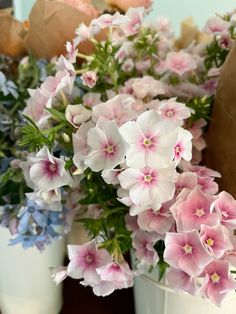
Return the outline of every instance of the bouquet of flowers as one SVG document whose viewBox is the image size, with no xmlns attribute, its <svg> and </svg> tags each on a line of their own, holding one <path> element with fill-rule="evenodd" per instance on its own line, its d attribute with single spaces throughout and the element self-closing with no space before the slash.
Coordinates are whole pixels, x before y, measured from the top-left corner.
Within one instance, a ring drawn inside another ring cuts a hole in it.
<svg viewBox="0 0 236 314">
<path fill-rule="evenodd" d="M 221 67 L 227 55 L 235 35 L 234 14 L 208 20 L 206 31 L 213 36 L 211 43 L 206 45 L 192 43 L 185 50 L 175 51 L 173 35 L 167 19 L 163 17 L 158 18 L 155 24 L 151 25 L 143 20 L 146 13 L 144 8 L 130 8 L 125 15 L 119 13 L 103 15 L 91 21 L 89 26 L 81 24 L 76 31 L 77 36 L 72 43 L 67 43 L 67 57 L 60 56 L 56 63 L 56 74 L 46 78 L 40 88 L 33 90 L 23 114 L 29 123 L 22 128 L 18 145 L 27 149 L 25 160 L 20 163 L 27 185 L 33 190 L 26 194 L 27 204 L 20 208 L 15 223 L 16 243 L 20 238 L 40 237 L 51 232 L 45 227 L 47 218 L 53 220 L 54 213 L 58 218 L 64 208 L 76 211 L 76 219 L 82 222 L 92 240 L 82 245 L 68 245 L 69 265 L 51 270 L 54 280 L 58 283 L 68 276 L 80 280 L 81 284 L 92 287 L 95 294 L 105 296 L 117 289 L 132 287 L 134 277 L 159 266 L 160 279 L 166 271 L 167 283 L 174 289 L 196 294 L 197 292 L 219 305 L 229 290 L 236 289 L 236 283 L 230 271 L 230 266 L 236 266 L 235 251 L 236 201 L 225 191 L 218 193 L 218 185 L 213 179 L 221 176 L 218 172 L 199 165 L 202 150 L 207 146 L 202 135 L 210 115 L 211 104 L 214 96 Z M 94 52 L 89 56 L 78 51 L 77 45 L 88 39 L 94 46 Z M 133 270 L 126 260 L 131 249 L 136 259 Z M 105 28 L 107 37 L 104 41 L 97 41 L 95 35 Z M 83 63 L 77 61 L 83 59 Z"/>
</svg>

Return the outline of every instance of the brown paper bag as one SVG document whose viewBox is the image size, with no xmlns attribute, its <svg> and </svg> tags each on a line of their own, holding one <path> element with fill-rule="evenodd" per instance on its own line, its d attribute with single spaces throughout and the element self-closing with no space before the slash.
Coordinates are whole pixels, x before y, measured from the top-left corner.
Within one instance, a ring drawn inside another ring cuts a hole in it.
<svg viewBox="0 0 236 314">
<path fill-rule="evenodd" d="M 231 50 L 223 66 L 216 95 L 215 101 L 213 107 L 212 118 L 206 136 L 208 147 L 206 151 L 206 162 L 208 166 L 220 172 L 222 177 L 219 181 L 221 190 L 223 189 L 230 193 L 236 198 L 236 44 Z"/>
<path fill-rule="evenodd" d="M 27 50 L 33 53 L 37 57 L 41 57 L 50 58 L 65 53 L 65 45 L 66 41 L 71 41 L 75 36 L 75 30 L 82 22 L 87 25 L 91 22 L 91 17 L 67 4 L 56 1 L 42 0 L 37 0 L 31 11 L 29 19 L 29 31 L 25 42 Z M 82 53 L 87 53 L 92 50 L 93 45 L 89 42 L 82 43 L 79 48 Z"/>
<path fill-rule="evenodd" d="M 175 47 L 179 50 L 187 47 L 195 40 L 197 44 L 203 43 L 207 43 L 211 40 L 210 36 L 204 33 L 200 32 L 198 28 L 194 23 L 192 17 L 189 17 L 182 21 L 181 26 L 181 33 L 180 37 L 175 43 Z"/>
<path fill-rule="evenodd" d="M 22 23 L 14 19 L 14 18 L 11 14 L 11 10 L 7 9 L 5 10 L 0 10 L 0 53 L 10 56 L 14 57 L 23 56 L 26 52 L 24 45 L 24 37 L 26 33 L 25 29 Z"/>
</svg>

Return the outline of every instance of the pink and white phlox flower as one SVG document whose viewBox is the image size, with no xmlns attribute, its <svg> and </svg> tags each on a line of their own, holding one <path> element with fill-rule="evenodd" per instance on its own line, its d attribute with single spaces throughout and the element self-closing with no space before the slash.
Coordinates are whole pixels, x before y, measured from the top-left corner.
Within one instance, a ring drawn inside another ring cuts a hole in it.
<svg viewBox="0 0 236 314">
<path fill-rule="evenodd" d="M 36 155 L 35 157 L 29 157 L 29 161 L 31 162 L 31 166 L 29 172 L 30 178 L 35 185 L 40 189 L 47 192 L 69 184 L 71 180 L 69 173 L 65 169 L 65 161 L 55 157 L 49 152 L 48 148 L 44 146 Z"/>
<path fill-rule="evenodd" d="M 89 147 L 87 143 L 87 135 L 89 130 L 94 127 L 94 123 L 90 121 L 89 122 L 83 123 L 81 125 L 77 131 L 77 132 L 72 134 L 73 149 L 74 151 L 73 162 L 76 167 L 77 167 L 77 171 L 76 171 L 78 174 L 83 172 L 87 167 L 84 163 L 84 159 L 89 153 Z"/>
<path fill-rule="evenodd" d="M 149 233 L 144 231 L 139 230 L 135 235 L 132 242 L 132 245 L 135 249 L 135 255 L 141 262 L 141 263 L 149 265 L 155 267 L 157 264 L 159 260 L 158 254 L 154 248 L 155 243 L 159 240 L 160 240 L 160 236 L 157 233 L 153 232 Z"/>
<path fill-rule="evenodd" d="M 176 101 L 176 98 L 170 98 L 170 99 L 162 101 L 161 101 L 157 110 L 157 111 L 162 118 L 162 119 L 172 121 L 181 126 L 183 125 L 183 121 L 191 116 L 191 112 L 189 108 L 184 104 Z"/>
<path fill-rule="evenodd" d="M 179 194 L 184 188 L 191 189 L 191 190 L 195 188 L 196 187 L 198 183 L 198 179 L 196 174 L 191 172 L 185 172 L 178 174 L 177 180 L 175 184 L 176 188 L 176 194 Z"/>
<path fill-rule="evenodd" d="M 87 141 L 90 151 L 88 155 L 84 159 L 85 165 L 89 167 L 96 172 L 103 170 L 110 170 L 114 168 L 118 165 L 123 161 L 128 148 L 120 133 L 115 121 L 104 121 L 101 127 L 96 126 L 88 131 L 88 137 Z"/>
<path fill-rule="evenodd" d="M 121 69 L 122 67 L 122 69 L 125 73 L 130 72 L 134 69 L 134 63 L 132 59 L 130 58 L 128 59 L 126 59 L 123 63 Z"/>
<path fill-rule="evenodd" d="M 138 214 L 138 224 L 141 230 L 150 231 L 148 232 L 154 231 L 160 234 L 166 234 L 170 229 L 173 224 L 173 219 L 171 216 L 171 212 L 163 205 L 160 209 L 156 211 L 151 208 Z"/>
<path fill-rule="evenodd" d="M 168 53 L 165 61 L 165 65 L 168 70 L 181 76 L 187 72 L 189 72 L 196 69 L 197 67 L 197 65 L 195 61 L 191 55 L 185 52 L 181 51 L 179 52 L 170 52 Z"/>
<path fill-rule="evenodd" d="M 30 89 L 28 90 L 30 95 L 30 97 L 27 101 L 27 105 L 23 112 L 26 115 L 33 119 L 33 120 L 36 124 L 37 125 L 43 129 L 44 125 L 48 123 L 48 118 L 50 117 L 50 113 L 45 109 L 51 107 L 51 103 L 50 98 L 49 96 L 45 96 L 39 88 L 34 90 Z"/>
<path fill-rule="evenodd" d="M 146 166 L 153 167 L 154 165 L 161 166 L 169 166 L 173 157 L 173 149 L 176 142 L 178 129 L 175 125 L 167 121 L 162 121 L 159 115 L 153 110 L 145 112 L 138 116 L 137 121 L 130 121 L 121 126 L 120 131 L 125 140 L 131 147 L 126 156 L 126 162 L 129 167 L 140 168 Z"/>
<path fill-rule="evenodd" d="M 227 32 L 230 26 L 230 23 L 217 16 L 210 18 L 207 22 L 205 28 L 205 32 L 209 33 L 207 34 L 216 35 L 221 34 Z"/>
<path fill-rule="evenodd" d="M 125 41 L 121 46 L 115 55 L 115 58 L 119 61 L 117 62 L 122 63 L 126 58 L 131 57 L 133 56 L 135 52 L 134 48 L 134 44 L 133 43 L 129 41 Z"/>
<path fill-rule="evenodd" d="M 133 80 L 132 87 L 134 95 L 138 98 L 143 99 L 147 97 L 151 98 L 151 99 L 157 96 L 157 95 L 161 95 L 165 93 L 165 91 L 162 82 L 159 81 L 150 76 L 143 76 L 145 77 L 135 79 Z"/>
<path fill-rule="evenodd" d="M 102 281 L 106 282 L 110 282 L 112 289 L 111 294 L 114 290 L 118 289 L 121 289 L 131 287 L 133 284 L 133 279 L 134 275 L 132 271 L 130 269 L 129 265 L 125 262 L 121 264 L 116 262 L 112 262 L 105 265 L 96 269 L 97 273 L 99 274 Z"/>
<path fill-rule="evenodd" d="M 113 169 L 111 170 L 104 170 L 101 175 L 103 179 L 107 184 L 118 185 L 119 183 L 118 176 L 121 172 L 123 170 L 119 169 Z"/>
<path fill-rule="evenodd" d="M 125 15 L 127 18 L 127 23 L 126 23 L 123 25 L 121 25 L 121 28 L 126 36 L 132 36 L 138 33 L 142 23 L 145 13 L 145 9 L 142 7 L 135 8 L 131 7 L 130 7 L 126 13 Z"/>
<path fill-rule="evenodd" d="M 192 137 L 191 133 L 187 130 L 186 130 L 181 127 L 179 127 L 178 132 L 178 137 L 176 142 L 174 146 L 174 161 L 178 164 L 182 158 L 188 161 L 190 161 L 192 157 Z"/>
<path fill-rule="evenodd" d="M 93 88 L 95 86 L 98 79 L 98 77 L 96 73 L 97 72 L 92 71 L 88 71 L 84 73 L 83 73 L 81 77 L 82 81 L 84 86 L 88 86 L 89 88 Z"/>
<path fill-rule="evenodd" d="M 100 277 L 97 272 L 96 269 L 107 264 L 108 263 L 112 262 L 112 258 L 108 252 L 104 249 L 98 249 L 95 240 L 86 243 L 82 245 L 68 245 L 68 256 L 70 261 L 68 265 L 67 272 L 68 276 L 75 279 L 80 279 L 84 278 L 85 281 L 92 285 L 100 282 Z"/>
<path fill-rule="evenodd" d="M 120 174 L 118 176 L 122 188 L 128 190 L 131 201 L 137 206 L 150 206 L 154 203 L 155 204 L 160 204 L 172 199 L 174 195 L 175 189 L 176 172 L 174 166 L 169 167 L 160 169 L 147 167 L 141 169 L 137 169 L 129 168 L 125 170 Z"/>
<path fill-rule="evenodd" d="M 159 32 L 163 34 L 168 36 L 168 35 L 170 36 L 172 31 L 171 28 L 170 20 L 167 17 L 163 16 L 158 16 L 156 20 L 156 25 L 155 25 L 158 31 Z"/>
<path fill-rule="evenodd" d="M 83 23 L 81 23 L 77 29 L 76 28 L 75 33 L 78 37 L 77 41 L 78 43 L 82 42 L 86 40 L 91 40 L 93 38 L 93 34 L 91 33 L 91 29 L 86 25 Z"/>
<path fill-rule="evenodd" d="M 201 274 L 205 266 L 209 264 L 213 259 L 201 242 L 198 231 L 197 230 L 193 230 L 189 232 L 179 233 L 167 233 L 165 240 L 165 244 L 164 259 L 169 265 L 175 268 L 183 271 L 190 276 L 197 276 Z"/>
<path fill-rule="evenodd" d="M 205 193 L 211 194 L 215 194 L 217 193 L 219 188 L 217 183 L 213 180 L 215 179 L 211 177 L 207 177 L 205 178 L 199 177 L 198 180 L 198 184 L 201 188 L 201 190 Z"/>
<path fill-rule="evenodd" d="M 79 104 L 77 105 L 67 105 L 65 113 L 65 117 L 69 123 L 70 122 L 75 128 L 79 128 L 80 125 L 88 120 L 92 117 L 92 111 L 85 108 L 83 105 Z"/>
<path fill-rule="evenodd" d="M 66 48 L 68 61 L 71 63 L 75 63 L 76 61 L 78 51 L 75 46 L 74 42 L 70 43 L 72 42 L 66 42 Z"/>
<path fill-rule="evenodd" d="M 236 227 L 236 200 L 228 193 L 224 191 L 218 195 L 218 196 L 216 200 L 212 204 L 212 210 L 214 210 L 219 214 L 221 223 L 222 224 L 226 227 L 230 229 L 235 229 Z"/>
<path fill-rule="evenodd" d="M 96 93 L 88 92 L 90 93 L 86 93 L 83 97 L 83 104 L 88 107 L 92 107 L 91 108 L 100 103 L 101 103 L 101 95 L 100 93 Z"/>
<path fill-rule="evenodd" d="M 135 102 L 134 98 L 132 96 L 128 95 L 118 95 L 104 103 L 99 104 L 93 107 L 93 119 L 96 123 L 98 121 L 115 120 L 118 126 L 119 126 L 128 121 L 135 119 L 137 116 L 137 112 L 135 112 L 132 108 L 132 107 Z"/>
<path fill-rule="evenodd" d="M 236 287 L 236 283 L 233 277 L 230 273 L 229 268 L 229 263 L 225 261 L 217 260 L 219 261 L 214 261 L 209 265 L 205 268 L 205 278 L 202 286 L 200 290 L 201 295 L 209 299 L 213 302 L 218 306 L 220 306 L 223 300 L 229 291 L 234 290 Z"/>
<path fill-rule="evenodd" d="M 110 27 L 117 27 L 125 24 L 128 23 L 128 18 L 118 12 L 116 12 L 116 13 L 112 15 L 110 14 L 104 14 L 99 17 L 95 19 L 91 22 L 90 26 L 96 26 L 100 28 L 100 29 L 104 29 Z"/>
<path fill-rule="evenodd" d="M 186 273 L 180 269 L 178 269 L 171 267 L 167 272 L 166 277 L 168 285 L 175 291 L 179 292 L 183 292 L 183 291 L 187 292 L 192 295 L 195 295 L 197 291 L 197 288 L 195 278 Z"/>
<path fill-rule="evenodd" d="M 51 276 L 53 280 L 57 285 L 67 278 L 67 267 L 61 266 L 53 268 L 49 269 L 51 270 Z"/>
<path fill-rule="evenodd" d="M 224 226 L 220 225 L 218 225 L 210 227 L 211 226 L 202 225 L 201 227 L 201 231 L 200 236 L 201 240 L 206 246 L 210 253 L 211 254 L 213 255 L 218 259 L 222 257 L 226 251 L 234 249 L 233 248 L 233 246 L 229 238 Z"/>
<path fill-rule="evenodd" d="M 200 229 L 202 224 L 208 225 L 209 226 L 213 226 L 219 223 L 219 215 L 211 210 L 211 205 L 216 198 L 210 195 L 205 194 L 201 191 L 199 187 L 196 187 L 188 194 L 187 199 L 177 205 L 177 227 L 178 231 L 189 231 L 195 229 Z"/>
</svg>

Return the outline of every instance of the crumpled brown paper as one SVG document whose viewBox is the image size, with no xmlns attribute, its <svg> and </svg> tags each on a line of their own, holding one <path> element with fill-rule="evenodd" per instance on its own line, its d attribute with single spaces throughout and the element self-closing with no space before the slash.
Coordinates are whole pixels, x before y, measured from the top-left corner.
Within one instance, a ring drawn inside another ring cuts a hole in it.
<svg viewBox="0 0 236 314">
<path fill-rule="evenodd" d="M 199 31 L 198 27 L 194 24 L 192 17 L 188 17 L 190 18 L 187 18 L 181 22 L 181 33 L 180 38 L 176 40 L 175 45 L 176 49 L 183 49 L 187 47 L 194 41 L 198 44 L 202 44 L 201 43 L 205 44 L 211 41 L 211 40 L 210 36 L 205 33 Z"/>
<path fill-rule="evenodd" d="M 92 18 L 79 10 L 69 5 L 57 1 L 43 0 L 37 0 L 31 11 L 29 19 L 29 29 L 28 34 L 26 37 L 25 44 L 28 51 L 33 53 L 37 57 L 51 58 L 59 55 L 65 53 L 65 47 L 66 41 L 71 41 L 75 36 L 75 30 L 82 22 L 88 25 Z M 79 46 L 80 52 L 87 53 L 92 50 L 93 45 L 89 42 L 85 42 Z"/>
<path fill-rule="evenodd" d="M 221 173 L 222 177 L 219 181 L 221 189 L 225 190 L 230 193 L 236 198 L 236 44 L 231 50 L 223 66 L 220 77 L 219 83 L 213 108 L 212 117 L 206 136 L 208 146 L 205 157 L 207 165 Z"/>
<path fill-rule="evenodd" d="M 3 10 L 0 10 L 0 53 L 10 56 L 14 57 L 23 56 L 26 52 L 24 45 L 24 37 L 26 33 L 25 29 L 22 23 L 14 19 L 14 18 L 11 14 L 11 10 L 7 9 Z"/>
</svg>

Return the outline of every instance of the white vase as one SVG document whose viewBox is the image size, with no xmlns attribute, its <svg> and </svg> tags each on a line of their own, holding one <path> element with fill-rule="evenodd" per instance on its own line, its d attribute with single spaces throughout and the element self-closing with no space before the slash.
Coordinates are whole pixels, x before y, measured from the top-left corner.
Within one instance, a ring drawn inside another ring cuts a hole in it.
<svg viewBox="0 0 236 314">
<path fill-rule="evenodd" d="M 53 243 L 46 247 L 45 251 L 40 252 L 35 248 L 31 248 L 24 250 L 21 245 L 11 246 L 8 245 L 10 237 L 8 229 L 0 227 L 0 232 L 0 309 L 2 314 L 58 314 L 62 305 L 62 285 L 57 286 L 52 280 L 50 274 L 49 267 L 53 267 L 63 265 L 64 253 L 64 240 L 53 241 Z"/>
<path fill-rule="evenodd" d="M 146 275 L 141 276 L 135 279 L 134 292 L 135 300 L 135 304 L 136 314 L 234 314 L 236 309 L 236 293 L 233 291 L 228 294 L 222 304 L 221 308 L 219 308 L 209 301 L 204 299 L 199 296 L 192 296 L 186 293 L 176 293 L 172 291 L 169 287 L 164 284 L 157 283 L 158 274 L 154 272 L 154 273 Z"/>
</svg>

